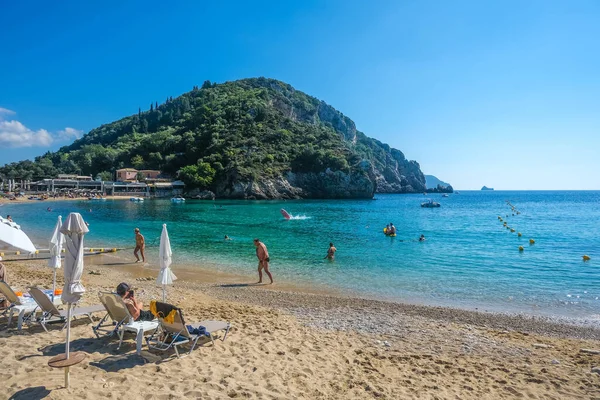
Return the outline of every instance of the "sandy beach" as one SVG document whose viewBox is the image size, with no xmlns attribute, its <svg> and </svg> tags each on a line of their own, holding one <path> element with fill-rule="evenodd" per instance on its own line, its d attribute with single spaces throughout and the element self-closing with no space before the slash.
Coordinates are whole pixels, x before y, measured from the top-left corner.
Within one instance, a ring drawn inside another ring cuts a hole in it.
<svg viewBox="0 0 600 400">
<path fill-rule="evenodd" d="M 6 197 L 0 197 L 0 205 L 5 204 L 17 203 L 21 203 L 40 202 L 40 200 L 30 200 L 27 198 L 31 195 L 22 196 L 15 198 L 11 200 Z M 68 201 L 89 200 L 88 198 L 84 197 L 71 198 L 65 197 L 57 197 L 55 198 L 49 198 L 42 201 L 49 203 L 59 201 Z M 130 196 L 104 196 L 103 198 L 107 200 L 129 200 Z M 35 194 L 31 196 L 39 196 Z"/>
<path fill-rule="evenodd" d="M 470 312 L 443 308 L 406 305 L 295 291 L 288 287 L 254 286 L 237 278 L 184 273 L 168 291 L 168 300 L 184 309 L 188 322 L 210 319 L 230 321 L 233 327 L 226 341 L 200 346 L 188 357 L 177 359 L 172 352 L 143 351 L 141 356 L 136 355 L 133 337 L 129 336 L 119 351 L 115 339 L 95 339 L 88 319 L 74 321 L 72 350 L 87 352 L 87 358 L 71 370 L 71 388 L 63 389 L 63 371 L 50 369 L 46 364 L 51 357 L 64 351 L 64 334 L 57 325 L 47 334 L 38 325 L 17 332 L 14 325 L 6 331 L 6 319 L 0 319 L 0 346 L 3 356 L 0 362 L 1 398 L 22 399 L 107 398 L 156 399 L 196 398 L 317 399 L 472 399 L 507 399 L 520 398 L 543 399 L 587 399 L 600 397 L 600 375 L 592 370 L 600 364 L 600 355 L 585 353 L 580 349 L 600 349 L 600 329 L 553 323 L 548 320 Z M 154 285 L 157 270 L 112 262 L 104 256 L 87 260 L 84 278 L 86 290 L 84 304 L 94 304 L 99 290 L 112 290 L 121 281 L 130 282 L 145 304 L 160 296 L 161 289 Z M 8 262 L 10 285 L 21 291 L 31 285 L 51 286 L 51 271 L 42 260 Z"/>
</svg>

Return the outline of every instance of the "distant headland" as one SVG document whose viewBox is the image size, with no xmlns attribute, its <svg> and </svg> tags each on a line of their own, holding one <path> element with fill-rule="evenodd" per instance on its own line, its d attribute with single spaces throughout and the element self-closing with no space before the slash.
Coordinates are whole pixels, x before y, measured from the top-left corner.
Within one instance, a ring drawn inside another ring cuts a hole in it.
<svg viewBox="0 0 600 400">
<path fill-rule="evenodd" d="M 480 189 L 483 191 L 493 191 L 494 189 L 495 188 L 490 188 L 486 186 L 484 186 Z"/>
</svg>

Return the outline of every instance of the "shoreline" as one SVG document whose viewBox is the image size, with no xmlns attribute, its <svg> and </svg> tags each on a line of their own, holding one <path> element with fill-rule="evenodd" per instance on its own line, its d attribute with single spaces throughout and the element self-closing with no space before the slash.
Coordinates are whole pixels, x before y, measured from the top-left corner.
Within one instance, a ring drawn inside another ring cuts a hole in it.
<svg viewBox="0 0 600 400">
<path fill-rule="evenodd" d="M 518 313 L 468 310 L 449 306 L 439 306 L 373 299 L 359 296 L 353 293 L 343 293 L 326 287 L 318 288 L 276 281 L 274 285 L 256 283 L 252 277 L 216 271 L 200 266 L 191 267 L 178 267 L 172 270 L 178 278 L 173 286 L 199 291 L 216 299 L 276 309 L 293 315 L 309 326 L 345 331 L 364 331 L 377 334 L 392 335 L 397 331 L 399 321 L 406 318 L 426 319 L 439 322 L 464 324 L 490 329 L 565 338 L 600 340 L 600 322 L 556 317 L 537 316 Z M 132 262 L 111 253 L 89 256 L 86 260 L 85 267 L 101 274 L 110 273 L 124 274 L 132 279 L 132 286 L 144 290 L 153 285 L 159 270 L 158 266 Z M 15 263 L 19 269 L 24 265 L 46 264 L 40 260 L 7 261 L 8 268 Z"/>
<path fill-rule="evenodd" d="M 62 201 L 90 201 L 87 197 L 71 198 L 60 197 L 58 198 L 50 198 L 43 200 L 30 200 L 24 196 L 10 200 L 5 197 L 0 197 L 0 204 L 22 204 L 42 202 L 46 203 Z M 104 196 L 103 198 L 107 200 L 127 200 L 132 196 Z M 96 199 L 91 201 L 97 201 Z M 36 195 L 30 195 L 33 196 L 38 196 Z"/>
</svg>

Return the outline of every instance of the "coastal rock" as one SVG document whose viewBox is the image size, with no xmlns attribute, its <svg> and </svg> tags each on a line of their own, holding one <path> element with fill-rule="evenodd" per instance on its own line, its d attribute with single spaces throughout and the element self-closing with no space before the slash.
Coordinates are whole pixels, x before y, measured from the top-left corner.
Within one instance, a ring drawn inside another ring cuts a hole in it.
<svg viewBox="0 0 600 400">
<path fill-rule="evenodd" d="M 196 194 L 190 194 L 193 198 L 201 200 L 214 200 L 216 196 L 214 195 L 216 194 L 209 190 L 202 190 L 204 191 L 200 191 Z"/>
<path fill-rule="evenodd" d="M 238 180 L 235 175 L 226 181 L 219 184 L 216 189 L 216 196 L 220 198 L 237 199 L 254 199 L 258 200 L 269 199 L 289 199 L 308 198 L 331 199 L 351 198 L 372 199 L 376 189 L 374 170 L 369 164 L 363 168 L 349 173 L 329 170 L 319 173 L 294 173 L 290 172 L 284 177 L 267 179 L 263 178 L 247 181 Z"/>
<path fill-rule="evenodd" d="M 593 367 L 591 370 L 592 373 L 600 374 L 600 367 Z"/>
</svg>

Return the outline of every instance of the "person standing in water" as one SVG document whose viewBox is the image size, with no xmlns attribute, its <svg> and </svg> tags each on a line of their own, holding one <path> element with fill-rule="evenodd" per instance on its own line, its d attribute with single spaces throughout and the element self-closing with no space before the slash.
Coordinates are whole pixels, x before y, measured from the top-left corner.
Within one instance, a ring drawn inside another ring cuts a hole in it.
<svg viewBox="0 0 600 400">
<path fill-rule="evenodd" d="M 134 256 L 135 256 L 137 260 L 136 262 L 140 262 L 140 259 L 138 255 L 138 251 L 140 252 L 142 257 L 142 261 L 145 262 L 145 257 L 144 253 L 145 245 L 145 240 L 144 236 L 140 233 L 140 229 L 139 228 L 135 228 L 134 230 L 135 234 L 136 246 L 134 252 Z"/>
<path fill-rule="evenodd" d="M 330 242 L 326 257 L 325 258 L 333 261 L 335 256 L 335 253 L 337 250 L 334 246 L 332 242 Z"/>
<path fill-rule="evenodd" d="M 258 264 L 258 269 L 259 279 L 258 283 L 262 283 L 262 270 L 264 269 L 266 273 L 270 279 L 270 283 L 273 284 L 273 278 L 269 270 L 269 263 L 270 259 L 269 256 L 268 251 L 265 244 L 261 242 L 258 238 L 254 238 L 254 244 L 256 248 L 256 254 L 259 261 Z"/>
</svg>

